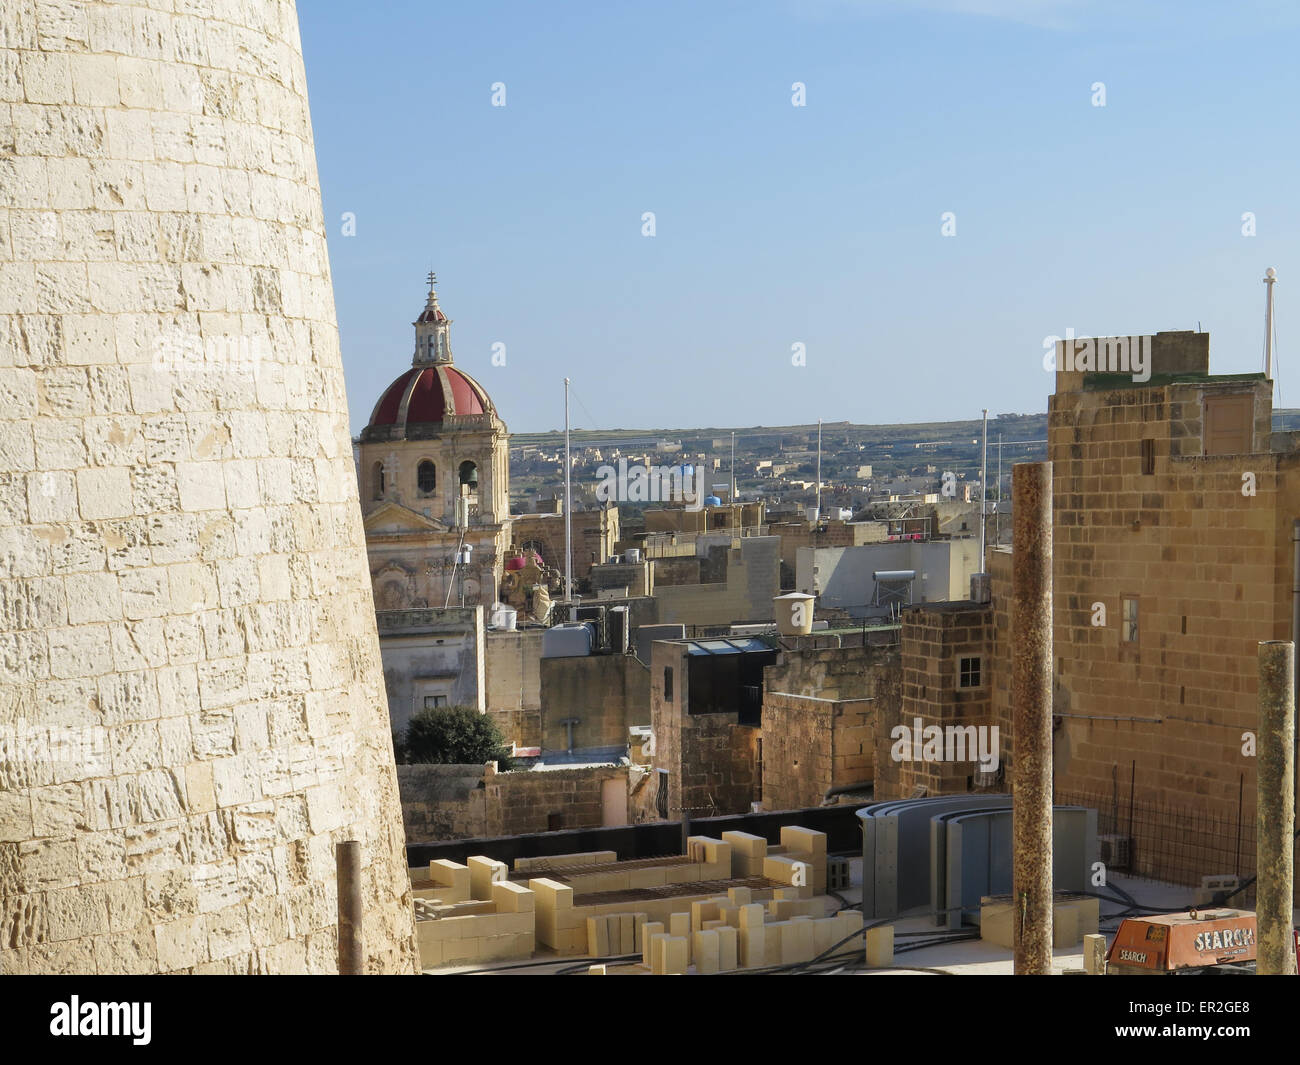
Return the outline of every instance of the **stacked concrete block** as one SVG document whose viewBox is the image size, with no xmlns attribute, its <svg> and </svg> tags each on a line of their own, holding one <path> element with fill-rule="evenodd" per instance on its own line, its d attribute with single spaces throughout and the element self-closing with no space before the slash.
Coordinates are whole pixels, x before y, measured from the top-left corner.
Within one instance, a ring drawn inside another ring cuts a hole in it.
<svg viewBox="0 0 1300 1065">
<path fill-rule="evenodd" d="M 489 899 L 493 897 L 493 887 L 495 883 L 506 880 L 508 872 L 506 863 L 480 856 L 470 856 L 467 861 L 470 883 L 470 897 L 477 899 Z"/>
<path fill-rule="evenodd" d="M 485 913 L 443 917 L 429 920 L 417 919 L 416 926 L 422 968 L 456 965 L 468 965 L 499 960 L 531 957 L 535 947 L 533 912 Z"/>
<path fill-rule="evenodd" d="M 720 942 L 718 932 L 714 930 L 701 930 L 692 933 L 692 953 L 697 974 L 708 975 L 717 974 L 720 970 Z"/>
<path fill-rule="evenodd" d="M 742 968 L 757 968 L 767 965 L 767 941 L 763 905 L 752 902 L 740 908 L 739 913 L 738 940 L 739 963 Z"/>
<path fill-rule="evenodd" d="M 585 922 L 586 932 L 586 953 L 595 956 L 624 956 L 634 954 L 638 949 L 639 930 L 645 923 L 646 917 L 645 913 L 616 913 L 588 917 Z"/>
<path fill-rule="evenodd" d="M 729 831 L 722 834 L 722 840 L 732 846 L 732 868 L 731 877 L 740 878 L 763 875 L 763 862 L 767 855 L 768 845 L 765 838 L 740 831 Z"/>
<path fill-rule="evenodd" d="M 658 955 L 658 975 L 684 975 L 690 964 L 690 939 L 683 936 L 664 935 L 655 937 Z"/>
<path fill-rule="evenodd" d="M 514 871 L 519 874 L 526 873 L 539 873 L 550 872 L 588 865 L 607 864 L 618 860 L 616 851 L 594 851 L 592 852 L 578 852 L 555 856 L 533 857 L 529 858 L 523 857 L 514 859 Z"/>
<path fill-rule="evenodd" d="M 813 885 L 816 877 L 816 871 L 812 863 L 801 856 L 777 855 L 765 857 L 763 865 L 763 876 L 772 881 L 790 886 L 790 890 L 798 892 L 800 897 L 810 898 L 815 894 Z"/>
<path fill-rule="evenodd" d="M 366 971 L 415 973 L 418 958 L 390 728 L 352 450 L 297 16 L 292 0 L 205 0 L 201 3 L 5 0 L 0 21 L 0 114 L 7 132 L 0 161 L 0 699 L 8 750 L 0 769 L 0 970 L 5 973 L 336 972 L 336 843 L 360 842 Z"/>
<path fill-rule="evenodd" d="M 535 896 L 530 889 L 513 883 L 497 882 L 492 885 L 490 899 L 457 901 L 417 899 L 415 903 L 417 938 L 422 968 L 456 965 L 469 965 L 499 960 L 530 957 L 535 949 Z M 455 867 L 443 872 L 451 884 L 448 894 L 457 894 Z"/>
<path fill-rule="evenodd" d="M 1053 946 L 1058 949 L 1075 946 L 1083 937 L 1097 934 L 1099 915 L 1099 899 L 1082 896 L 1062 896 L 1053 900 Z M 981 900 L 980 917 L 980 938 L 1009 950 L 1014 949 L 1014 928 L 1015 908 L 1011 899 L 986 897 Z"/>
<path fill-rule="evenodd" d="M 738 949 L 739 934 L 737 928 L 728 926 L 716 929 L 719 945 L 719 971 L 724 973 L 733 971 L 739 968 Z"/>
<path fill-rule="evenodd" d="M 700 867 L 697 876 L 692 879 L 707 880 L 724 880 L 733 878 L 733 861 L 731 844 L 725 841 L 702 836 L 689 837 L 687 851 L 693 862 Z"/>
<path fill-rule="evenodd" d="M 641 950 L 644 964 L 653 969 L 654 947 L 657 938 L 665 934 L 665 929 L 662 922 L 654 921 L 647 921 L 641 927 Z"/>
<path fill-rule="evenodd" d="M 827 837 L 825 833 L 796 826 L 783 826 L 780 832 L 780 843 L 788 854 L 798 857 L 810 865 L 813 874 L 812 889 L 814 894 L 821 895 L 825 894 L 827 889 Z"/>
<path fill-rule="evenodd" d="M 471 899 L 471 876 L 469 866 L 444 859 L 430 861 L 428 871 L 429 879 L 434 885 L 433 889 L 439 899 L 449 903 Z"/>
<path fill-rule="evenodd" d="M 1095 975 L 1104 975 L 1106 971 L 1106 963 L 1107 945 L 1105 936 L 1098 934 L 1088 934 L 1083 937 L 1084 970 L 1086 974 Z"/>
<path fill-rule="evenodd" d="M 575 910 L 573 904 L 574 894 L 571 887 L 548 878 L 537 878 L 529 881 L 529 887 L 535 894 L 536 928 L 537 943 L 550 947 L 559 955 L 587 953 L 586 917 Z"/>
<path fill-rule="evenodd" d="M 865 933 L 865 957 L 867 965 L 875 967 L 885 967 L 893 964 L 894 946 L 894 926 L 886 925 L 868 929 Z"/>
</svg>

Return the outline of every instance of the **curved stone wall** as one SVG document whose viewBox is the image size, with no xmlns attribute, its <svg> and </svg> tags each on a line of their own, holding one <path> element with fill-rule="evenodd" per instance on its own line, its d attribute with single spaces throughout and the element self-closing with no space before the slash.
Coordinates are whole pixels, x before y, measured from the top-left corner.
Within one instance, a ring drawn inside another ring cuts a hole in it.
<svg viewBox="0 0 1300 1065">
<path fill-rule="evenodd" d="M 414 971 L 413 927 L 399 802 L 358 501 L 295 4 L 270 0 L 155 0 L 151 3 L 6 1 L 0 32 L 0 970 L 7 972 L 328 972 L 336 970 L 334 842 L 353 837 L 363 844 L 366 962 L 371 972 Z"/>
</svg>

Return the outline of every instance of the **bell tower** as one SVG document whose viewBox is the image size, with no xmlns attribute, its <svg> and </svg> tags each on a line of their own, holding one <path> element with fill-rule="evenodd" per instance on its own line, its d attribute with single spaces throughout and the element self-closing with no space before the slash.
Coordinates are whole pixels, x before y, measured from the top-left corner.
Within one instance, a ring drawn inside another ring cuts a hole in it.
<svg viewBox="0 0 1300 1065">
<path fill-rule="evenodd" d="M 431 270 L 428 275 L 429 291 L 425 308 L 414 324 L 416 335 L 416 343 L 412 366 L 419 367 L 451 364 L 453 360 L 450 341 L 450 330 L 451 320 L 447 318 L 440 308 L 435 288 L 436 276 Z"/>
</svg>

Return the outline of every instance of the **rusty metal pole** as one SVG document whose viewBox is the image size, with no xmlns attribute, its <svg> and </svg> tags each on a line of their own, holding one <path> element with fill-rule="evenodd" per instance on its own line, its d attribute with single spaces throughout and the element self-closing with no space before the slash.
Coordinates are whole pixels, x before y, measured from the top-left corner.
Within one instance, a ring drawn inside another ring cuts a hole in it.
<svg viewBox="0 0 1300 1065">
<path fill-rule="evenodd" d="M 1261 975 L 1288 975 L 1296 973 L 1296 960 L 1292 934 L 1292 906 L 1294 883 L 1295 755 L 1295 645 L 1289 641 L 1259 642 L 1258 653 L 1257 815 L 1256 909 L 1257 917 L 1257 973 Z"/>
<path fill-rule="evenodd" d="M 364 957 L 362 937 L 362 878 L 360 844 L 356 841 L 344 841 L 336 845 L 337 892 L 338 898 L 338 962 L 340 975 L 362 975 L 364 971 Z"/>
<path fill-rule="evenodd" d="M 1013 466 L 1013 608 L 1012 612 L 1013 824 L 1014 974 L 1050 974 L 1052 957 L 1052 657 L 1053 653 L 1052 582 L 1052 468 L 1050 463 L 1023 463 Z"/>
</svg>

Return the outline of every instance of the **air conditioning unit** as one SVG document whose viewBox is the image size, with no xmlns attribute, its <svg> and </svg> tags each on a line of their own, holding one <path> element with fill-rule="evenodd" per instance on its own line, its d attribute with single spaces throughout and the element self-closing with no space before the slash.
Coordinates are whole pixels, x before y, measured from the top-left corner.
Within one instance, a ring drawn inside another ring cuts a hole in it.
<svg viewBox="0 0 1300 1065">
<path fill-rule="evenodd" d="M 1201 877 L 1201 884 L 1196 896 L 1196 906 L 1219 905 L 1221 900 L 1239 891 L 1241 885 L 1239 876 L 1231 874 L 1222 874 Z"/>
<path fill-rule="evenodd" d="M 1099 859 L 1109 869 L 1127 870 L 1131 867 L 1132 857 L 1132 837 L 1116 834 L 1098 835 L 1099 853 Z"/>
</svg>

